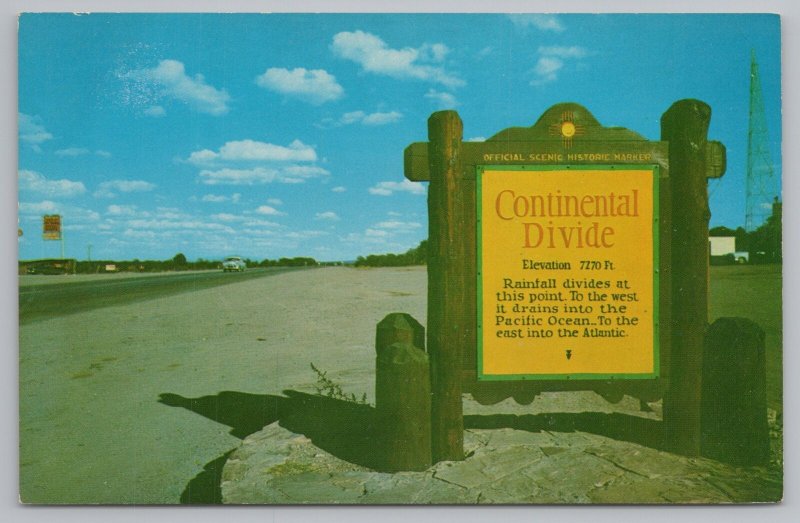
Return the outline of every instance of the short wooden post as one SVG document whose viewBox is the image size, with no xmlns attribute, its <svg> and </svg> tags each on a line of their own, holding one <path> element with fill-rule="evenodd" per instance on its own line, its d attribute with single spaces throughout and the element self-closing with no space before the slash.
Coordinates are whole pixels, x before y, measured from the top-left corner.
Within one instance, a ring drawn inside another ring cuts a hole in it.
<svg viewBox="0 0 800 523">
<path fill-rule="evenodd" d="M 671 362 L 668 387 L 664 400 L 664 417 L 666 444 L 670 450 L 690 456 L 700 455 L 700 407 L 703 343 L 708 320 L 708 224 L 710 216 L 707 192 L 707 134 L 711 113 L 710 106 L 698 100 L 681 100 L 673 104 L 661 118 L 661 140 L 669 142 L 669 160 L 672 195 L 672 279 L 672 326 Z"/>
<path fill-rule="evenodd" d="M 430 356 L 432 387 L 432 449 L 434 462 L 463 459 L 463 419 L 461 374 L 463 347 L 463 333 L 468 331 L 467 324 L 476 322 L 476 318 L 465 318 L 459 311 L 464 300 L 476 300 L 475 296 L 467 296 L 466 252 L 464 232 L 474 230 L 474 224 L 468 225 L 464 223 L 465 194 L 459 187 L 463 177 L 463 170 L 461 153 L 463 128 L 461 119 L 455 111 L 441 111 L 432 114 L 428 121 L 429 146 L 428 151 L 430 179 L 428 199 L 429 230 L 428 275 L 428 352 Z"/>
<path fill-rule="evenodd" d="M 376 413 L 379 441 L 382 448 L 381 469 L 388 471 L 420 471 L 431 467 L 431 414 L 430 369 L 427 355 L 422 349 L 424 341 L 424 329 L 412 316 L 402 313 L 393 313 L 386 316 L 378 325 L 376 331 Z"/>
<path fill-rule="evenodd" d="M 763 465 L 769 463 L 769 432 L 767 420 L 765 338 L 763 330 L 752 321 L 742 318 L 720 318 L 711 325 L 708 331 L 704 348 L 702 398 L 701 405 L 702 425 L 701 452 L 703 456 L 742 466 Z"/>
<path fill-rule="evenodd" d="M 406 313 L 391 313 L 378 323 L 376 330 L 376 336 L 375 345 L 377 351 L 381 348 L 398 342 L 409 343 L 424 351 L 425 347 L 425 329 L 414 317 Z"/>
</svg>

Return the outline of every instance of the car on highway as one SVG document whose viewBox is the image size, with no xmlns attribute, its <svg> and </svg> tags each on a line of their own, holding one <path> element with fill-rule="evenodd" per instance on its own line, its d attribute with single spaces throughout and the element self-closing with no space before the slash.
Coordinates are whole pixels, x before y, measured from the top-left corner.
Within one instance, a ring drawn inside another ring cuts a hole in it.
<svg viewBox="0 0 800 523">
<path fill-rule="evenodd" d="M 246 268 L 246 263 L 241 257 L 237 256 L 229 256 L 224 259 L 222 263 L 222 267 L 224 272 L 243 272 Z"/>
</svg>

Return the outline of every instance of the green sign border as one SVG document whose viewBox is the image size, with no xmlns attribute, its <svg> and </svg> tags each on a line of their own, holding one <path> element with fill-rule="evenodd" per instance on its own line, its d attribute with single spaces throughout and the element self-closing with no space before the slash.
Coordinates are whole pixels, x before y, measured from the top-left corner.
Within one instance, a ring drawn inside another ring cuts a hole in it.
<svg viewBox="0 0 800 523">
<path fill-rule="evenodd" d="M 660 211 L 659 206 L 659 164 L 625 164 L 603 165 L 567 164 L 559 165 L 555 164 L 533 165 L 528 164 L 516 165 L 506 164 L 502 165 L 476 165 L 477 249 L 477 381 L 521 381 L 544 380 L 600 380 L 655 379 L 660 376 L 660 331 L 659 318 L 660 312 L 659 271 L 660 267 L 659 248 Z M 653 241 L 653 373 L 628 373 L 606 374 L 583 373 L 569 374 L 506 374 L 500 375 L 483 373 L 483 326 L 482 241 L 482 184 L 485 171 L 519 171 L 588 170 L 647 170 L 651 170 L 653 178 L 653 217 L 652 221 Z"/>
</svg>

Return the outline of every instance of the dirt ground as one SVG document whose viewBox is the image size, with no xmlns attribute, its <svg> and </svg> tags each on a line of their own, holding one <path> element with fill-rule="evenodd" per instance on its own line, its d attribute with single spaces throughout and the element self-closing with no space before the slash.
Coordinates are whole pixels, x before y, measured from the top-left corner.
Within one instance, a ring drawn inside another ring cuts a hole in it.
<svg viewBox="0 0 800 523">
<path fill-rule="evenodd" d="M 310 364 L 324 371 L 348 393 L 366 394 L 368 402 L 374 403 L 374 332 L 376 323 L 390 312 L 407 312 L 425 324 L 426 276 L 425 268 L 361 269 L 338 267 L 283 274 L 133 304 L 111 307 L 20 326 L 20 491 L 23 502 L 83 504 L 88 503 L 170 504 L 185 499 L 187 487 L 209 464 L 224 462 L 224 456 L 242 442 L 228 425 L 213 420 L 225 420 L 225 412 L 197 415 L 205 398 L 229 391 L 237 394 L 278 395 L 285 389 L 314 393 L 317 377 Z M 641 413 L 638 401 L 628 398 L 613 406 L 592 393 L 544 394 L 529 406 L 520 406 L 509 400 L 487 408 L 467 399 L 464 414 L 484 412 L 515 413 L 600 411 L 629 413 L 656 418 L 660 412 Z M 742 286 L 734 273 L 721 274 L 734 282 L 736 291 L 721 291 L 712 284 L 712 318 L 749 312 L 753 303 L 780 292 L 780 272 L 763 273 Z M 768 357 L 780 356 L 780 314 L 756 319 L 768 329 Z M 780 377 L 780 361 L 772 365 L 770 403 L 780 405 L 774 377 Z M 198 408 L 175 408 L 178 403 Z"/>
<path fill-rule="evenodd" d="M 372 402 L 373 387 L 364 388 L 374 374 L 374 327 L 388 312 L 405 311 L 424 319 L 426 278 L 424 268 L 393 270 L 364 270 L 328 268 L 248 281 L 150 301 L 101 309 L 20 326 L 20 490 L 24 502 L 69 503 L 177 503 L 187 485 L 207 464 L 238 445 L 241 441 L 228 433 L 230 428 L 181 408 L 174 408 L 158 401 L 162 393 L 194 398 L 230 391 L 258 394 L 279 394 L 285 389 L 313 392 L 316 377 L 309 364 L 329 372 L 346 390 L 366 394 Z"/>
</svg>

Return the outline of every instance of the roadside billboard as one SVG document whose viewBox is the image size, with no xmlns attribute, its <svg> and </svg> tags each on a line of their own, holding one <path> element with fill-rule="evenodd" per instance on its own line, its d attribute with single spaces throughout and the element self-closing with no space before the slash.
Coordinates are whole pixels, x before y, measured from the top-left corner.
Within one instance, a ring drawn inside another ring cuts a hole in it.
<svg viewBox="0 0 800 523">
<path fill-rule="evenodd" d="M 43 215 L 43 240 L 62 240 L 61 223 L 61 215 Z"/>
</svg>

